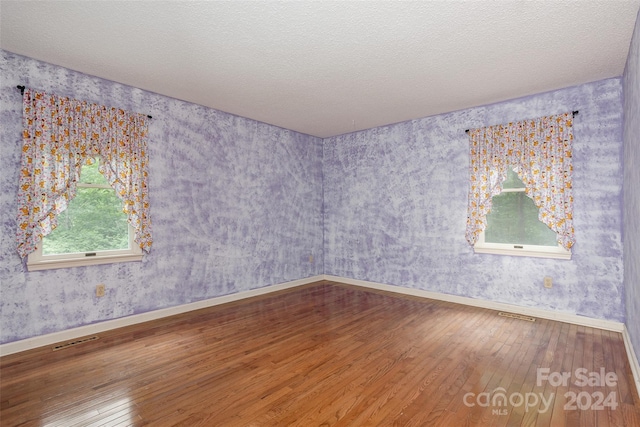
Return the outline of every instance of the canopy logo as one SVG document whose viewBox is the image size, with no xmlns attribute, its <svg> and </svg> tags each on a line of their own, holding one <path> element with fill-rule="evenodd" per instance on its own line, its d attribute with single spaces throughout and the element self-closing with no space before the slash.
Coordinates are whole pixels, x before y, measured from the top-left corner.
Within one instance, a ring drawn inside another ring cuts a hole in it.
<svg viewBox="0 0 640 427">
<path fill-rule="evenodd" d="M 536 393 L 530 392 L 524 393 L 515 392 L 507 396 L 507 392 L 503 387 L 499 387 L 490 392 L 485 392 L 477 394 L 470 392 L 465 394 L 463 398 L 464 404 L 469 407 L 477 406 L 484 407 L 492 407 L 492 415 L 508 415 L 507 406 L 514 407 L 520 407 L 524 405 L 526 413 L 531 409 L 536 408 L 539 413 L 544 413 L 549 409 L 555 397 L 555 393 L 551 393 L 547 401 L 542 393 Z M 539 407 L 541 403 L 543 407 Z"/>
</svg>

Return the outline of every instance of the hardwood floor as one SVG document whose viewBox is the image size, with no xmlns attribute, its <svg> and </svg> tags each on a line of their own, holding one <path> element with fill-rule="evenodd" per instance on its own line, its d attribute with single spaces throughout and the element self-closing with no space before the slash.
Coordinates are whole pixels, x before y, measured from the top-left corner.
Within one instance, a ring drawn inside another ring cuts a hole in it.
<svg viewBox="0 0 640 427">
<path fill-rule="evenodd" d="M 413 298 L 325 282 L 193 312 L 100 334 L 99 339 L 57 351 L 47 347 L 0 358 L 0 425 L 7 426 L 352 426 L 640 426 L 640 402 L 634 386 L 621 334 L 542 319 L 533 322 L 500 316 L 494 311 L 433 300 Z"/>
</svg>

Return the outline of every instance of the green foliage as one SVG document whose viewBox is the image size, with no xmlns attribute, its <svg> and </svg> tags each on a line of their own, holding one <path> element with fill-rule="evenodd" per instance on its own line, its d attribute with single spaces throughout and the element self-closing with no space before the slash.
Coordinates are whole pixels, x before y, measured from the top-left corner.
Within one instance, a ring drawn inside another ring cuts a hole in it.
<svg viewBox="0 0 640 427">
<path fill-rule="evenodd" d="M 503 189 L 524 188 L 525 188 L 525 186 L 518 176 L 512 169 L 508 169 L 507 171 L 507 175 L 506 179 L 503 183 Z"/>
<path fill-rule="evenodd" d="M 127 217 L 122 211 L 122 203 L 118 198 L 112 188 L 94 188 L 78 187 L 76 196 L 69 204 L 66 210 L 59 215 L 57 228 L 49 235 L 43 239 L 43 254 L 47 255 L 67 253 L 90 252 L 103 250 L 126 249 L 129 245 Z M 81 175 L 81 182 L 108 186 L 104 177 L 98 172 L 98 161 L 91 165 L 83 165 Z"/>
<path fill-rule="evenodd" d="M 86 164 L 82 166 L 80 178 L 80 183 L 89 184 L 108 185 L 108 184 L 104 176 L 100 173 L 99 168 L 100 161 L 99 158 L 93 159 L 92 164 Z"/>
<path fill-rule="evenodd" d="M 492 243 L 502 243 L 532 245 L 557 246 L 557 234 L 538 219 L 538 209 L 533 201 L 521 190 L 520 192 L 504 192 L 492 198 L 492 210 L 487 216 L 487 226 L 485 232 L 485 241 Z M 504 188 L 524 188 L 524 185 L 514 172 L 510 171 L 504 184 Z"/>
</svg>

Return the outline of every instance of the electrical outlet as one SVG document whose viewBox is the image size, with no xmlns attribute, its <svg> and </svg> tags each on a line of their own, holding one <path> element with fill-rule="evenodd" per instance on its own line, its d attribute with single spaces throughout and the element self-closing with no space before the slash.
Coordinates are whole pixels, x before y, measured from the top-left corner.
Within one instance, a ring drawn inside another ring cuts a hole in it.
<svg viewBox="0 0 640 427">
<path fill-rule="evenodd" d="M 105 293 L 105 285 L 103 284 L 98 284 L 96 287 L 96 296 L 99 297 L 104 297 Z"/>
<path fill-rule="evenodd" d="M 309 263 L 313 263 L 314 262 L 314 258 L 313 255 L 309 255 Z"/>
<path fill-rule="evenodd" d="M 543 283 L 545 288 L 552 288 L 553 282 L 552 283 L 552 278 L 548 276 L 547 275 L 544 279 Z"/>
</svg>

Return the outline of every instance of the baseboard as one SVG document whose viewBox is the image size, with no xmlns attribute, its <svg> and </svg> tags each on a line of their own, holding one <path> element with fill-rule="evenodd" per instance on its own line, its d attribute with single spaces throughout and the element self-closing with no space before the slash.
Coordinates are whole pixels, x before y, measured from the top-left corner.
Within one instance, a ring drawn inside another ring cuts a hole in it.
<svg viewBox="0 0 640 427">
<path fill-rule="evenodd" d="M 227 295 L 167 308 L 106 321 L 25 339 L 0 345 L 0 356 L 4 356 L 36 348 L 70 340 L 148 321 L 222 304 L 271 293 L 296 287 L 323 280 L 323 275 L 311 277 Z"/>
<path fill-rule="evenodd" d="M 637 393 L 640 397 L 640 362 L 635 352 L 625 324 L 618 322 L 591 318 L 573 314 L 557 312 L 490 301 L 433 292 L 360 280 L 328 275 L 322 275 L 323 280 L 325 280 L 406 295 L 446 301 L 471 306 L 503 311 L 579 325 L 617 332 L 621 333 L 623 338 Z"/>
<path fill-rule="evenodd" d="M 625 326 L 622 334 L 623 336 L 625 347 L 627 354 L 633 377 L 638 395 L 640 397 L 640 362 L 635 352 L 629 335 L 626 326 Z"/>
<path fill-rule="evenodd" d="M 579 325 L 618 332 L 622 333 L 624 329 L 624 323 L 593 318 L 572 314 L 552 311 L 497 302 L 422 290 L 384 284 L 360 280 L 328 275 L 324 275 L 322 279 L 346 284 L 407 295 L 451 302 L 466 305 L 489 309 L 514 313 Z"/>
<path fill-rule="evenodd" d="M 445 301 L 466 305 L 526 315 L 623 333 L 626 329 L 623 323 L 552 311 L 446 294 L 379 283 L 328 275 L 319 275 L 311 277 L 251 290 L 181 305 L 106 321 L 4 344 L 0 344 L 0 357 L 32 349 L 78 338 L 178 314 L 284 290 L 324 280 L 395 293 Z M 634 354 L 634 358 L 628 357 L 634 371 L 634 378 L 638 387 L 638 374 L 640 370 L 637 365 L 638 361 Z M 625 339 L 625 345 L 628 354 L 633 354 L 633 349 L 627 335 Z"/>
</svg>

